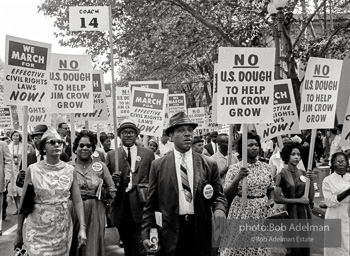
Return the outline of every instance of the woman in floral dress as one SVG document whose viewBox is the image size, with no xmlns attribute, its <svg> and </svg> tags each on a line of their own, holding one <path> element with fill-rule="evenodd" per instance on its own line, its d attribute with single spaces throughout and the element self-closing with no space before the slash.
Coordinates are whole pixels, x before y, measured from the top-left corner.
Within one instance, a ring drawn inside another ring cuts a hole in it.
<svg viewBox="0 0 350 256">
<path fill-rule="evenodd" d="M 268 215 L 274 199 L 272 198 L 274 185 L 270 168 L 267 164 L 259 161 L 258 158 L 261 147 L 259 135 L 248 132 L 247 149 L 247 163 L 247 168 L 243 168 L 243 162 L 241 161 L 230 166 L 226 176 L 224 187 L 224 191 L 227 198 L 231 203 L 227 219 L 242 220 L 250 219 L 251 220 L 264 220 Z M 228 230 L 228 234 L 222 243 L 221 256 L 227 256 L 232 255 L 236 256 L 265 255 L 270 255 L 270 250 L 267 248 L 246 248 L 242 246 L 242 242 L 250 242 L 237 232 L 238 228 L 237 226 L 233 226 Z M 242 179 L 247 176 L 247 206 L 242 206 Z M 242 137 L 239 137 L 237 144 L 237 151 L 242 157 Z"/>
<path fill-rule="evenodd" d="M 26 248 L 30 255 L 51 256 L 58 255 L 60 256 L 69 255 L 72 235 L 72 222 L 68 207 L 69 198 L 71 197 L 77 213 L 80 225 L 79 240 L 79 246 L 85 245 L 86 241 L 85 224 L 82 199 L 73 166 L 59 160 L 64 142 L 56 131 L 50 129 L 43 134 L 39 147 L 39 150 L 42 155 L 46 155 L 46 159 L 32 165 L 28 168 L 24 183 L 23 195 L 25 195 L 28 184 L 32 183 L 35 191 L 34 206 L 33 211 L 27 216 L 26 231 Z M 14 243 L 17 246 L 23 243 L 22 231 L 24 219 L 24 215 L 20 214 L 18 218 L 18 225 L 17 236 Z M 20 204 L 23 204 L 23 196 Z"/>
</svg>

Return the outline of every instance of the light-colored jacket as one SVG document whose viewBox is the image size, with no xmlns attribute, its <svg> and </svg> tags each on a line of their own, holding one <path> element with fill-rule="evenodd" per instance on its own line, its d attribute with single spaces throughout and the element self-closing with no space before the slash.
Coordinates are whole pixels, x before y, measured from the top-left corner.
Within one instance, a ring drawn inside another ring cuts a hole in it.
<svg viewBox="0 0 350 256">
<path fill-rule="evenodd" d="M 0 141 L 0 193 L 3 193 L 5 190 L 5 180 L 10 180 L 12 169 L 12 161 L 10 152 L 8 146 L 6 142 Z"/>
</svg>

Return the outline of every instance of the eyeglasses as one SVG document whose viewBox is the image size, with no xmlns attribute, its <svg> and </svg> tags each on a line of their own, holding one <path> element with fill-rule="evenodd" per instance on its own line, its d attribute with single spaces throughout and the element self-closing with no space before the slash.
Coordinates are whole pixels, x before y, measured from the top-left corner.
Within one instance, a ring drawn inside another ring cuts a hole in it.
<svg viewBox="0 0 350 256">
<path fill-rule="evenodd" d="M 135 134 L 135 132 L 133 131 L 123 131 L 120 133 L 124 136 L 134 136 Z"/>
<path fill-rule="evenodd" d="M 84 148 L 86 145 L 87 148 L 91 148 L 92 146 L 92 144 L 90 143 L 80 143 L 77 145 L 81 148 Z"/>
<path fill-rule="evenodd" d="M 69 130 L 69 127 L 66 127 L 64 128 L 61 129 L 68 130 Z"/>
<path fill-rule="evenodd" d="M 347 162 L 345 161 L 335 161 L 334 163 L 338 165 L 343 164 L 347 164 Z"/>
<path fill-rule="evenodd" d="M 60 146 L 60 145 L 64 144 L 64 141 L 62 140 L 47 140 L 46 143 L 52 145 L 53 146 L 57 144 Z"/>
</svg>

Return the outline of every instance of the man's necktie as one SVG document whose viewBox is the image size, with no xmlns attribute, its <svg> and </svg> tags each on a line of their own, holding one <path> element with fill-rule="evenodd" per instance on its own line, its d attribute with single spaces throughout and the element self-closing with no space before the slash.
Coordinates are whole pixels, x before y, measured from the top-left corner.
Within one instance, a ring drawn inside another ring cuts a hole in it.
<svg viewBox="0 0 350 256">
<path fill-rule="evenodd" d="M 130 147 L 126 148 L 128 149 L 127 160 L 128 164 L 129 162 L 130 168 L 131 166 L 131 156 Z"/>
<path fill-rule="evenodd" d="M 182 186 L 184 191 L 186 201 L 189 202 L 193 201 L 192 200 L 192 196 L 190 188 L 189 183 L 187 172 L 188 169 L 185 160 L 185 154 L 181 154 L 181 158 L 182 160 L 180 165 L 181 173 Z"/>
</svg>

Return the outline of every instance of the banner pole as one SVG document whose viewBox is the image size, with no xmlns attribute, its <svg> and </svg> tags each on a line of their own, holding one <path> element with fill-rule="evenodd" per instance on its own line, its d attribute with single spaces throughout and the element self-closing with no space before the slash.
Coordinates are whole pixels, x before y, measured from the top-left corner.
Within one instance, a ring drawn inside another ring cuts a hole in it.
<svg viewBox="0 0 350 256">
<path fill-rule="evenodd" d="M 85 130 L 89 131 L 89 123 L 86 119 L 85 122 Z"/>
<path fill-rule="evenodd" d="M 119 172 L 118 157 L 118 149 L 117 128 L 117 123 L 116 102 L 116 89 L 114 85 L 114 79 L 115 81 L 114 74 L 114 68 L 113 47 L 113 43 L 112 22 L 112 7 L 113 6 L 109 5 L 109 18 L 110 16 L 109 23 L 109 31 L 110 51 L 110 58 L 111 72 L 112 80 L 111 89 L 113 104 L 113 119 L 114 129 L 115 141 L 114 139 L 115 146 L 115 150 L 114 154 L 115 158 L 115 168 L 116 172 Z"/>
<path fill-rule="evenodd" d="M 98 147 L 101 147 L 100 136 L 100 127 L 98 123 L 97 124 L 97 137 L 98 145 L 97 143 Z"/>
<path fill-rule="evenodd" d="M 248 129 L 247 124 L 241 124 L 243 125 L 242 140 L 242 155 L 243 167 L 246 168 L 247 168 L 247 136 L 248 138 L 247 129 Z M 245 207 L 247 204 L 247 177 L 244 177 L 242 181 L 242 205 Z"/>
<path fill-rule="evenodd" d="M 315 140 L 317 132 L 317 130 L 316 129 L 312 129 L 310 141 L 309 153 L 308 162 L 307 171 L 310 170 L 312 171 L 313 160 L 314 156 Z M 309 197 L 310 183 L 310 178 L 307 177 L 306 180 L 304 195 L 304 196 L 308 198 Z"/>
<path fill-rule="evenodd" d="M 25 172 L 27 171 L 27 155 L 28 137 L 28 106 L 24 106 L 23 109 L 23 134 L 22 143 L 23 147 L 22 152 L 22 167 Z M 4 200 L 6 200 L 5 198 Z"/>
<path fill-rule="evenodd" d="M 228 150 L 228 166 L 229 168 L 232 163 L 232 153 L 233 137 L 233 124 L 230 124 L 229 129 L 229 133 Z"/>
</svg>

